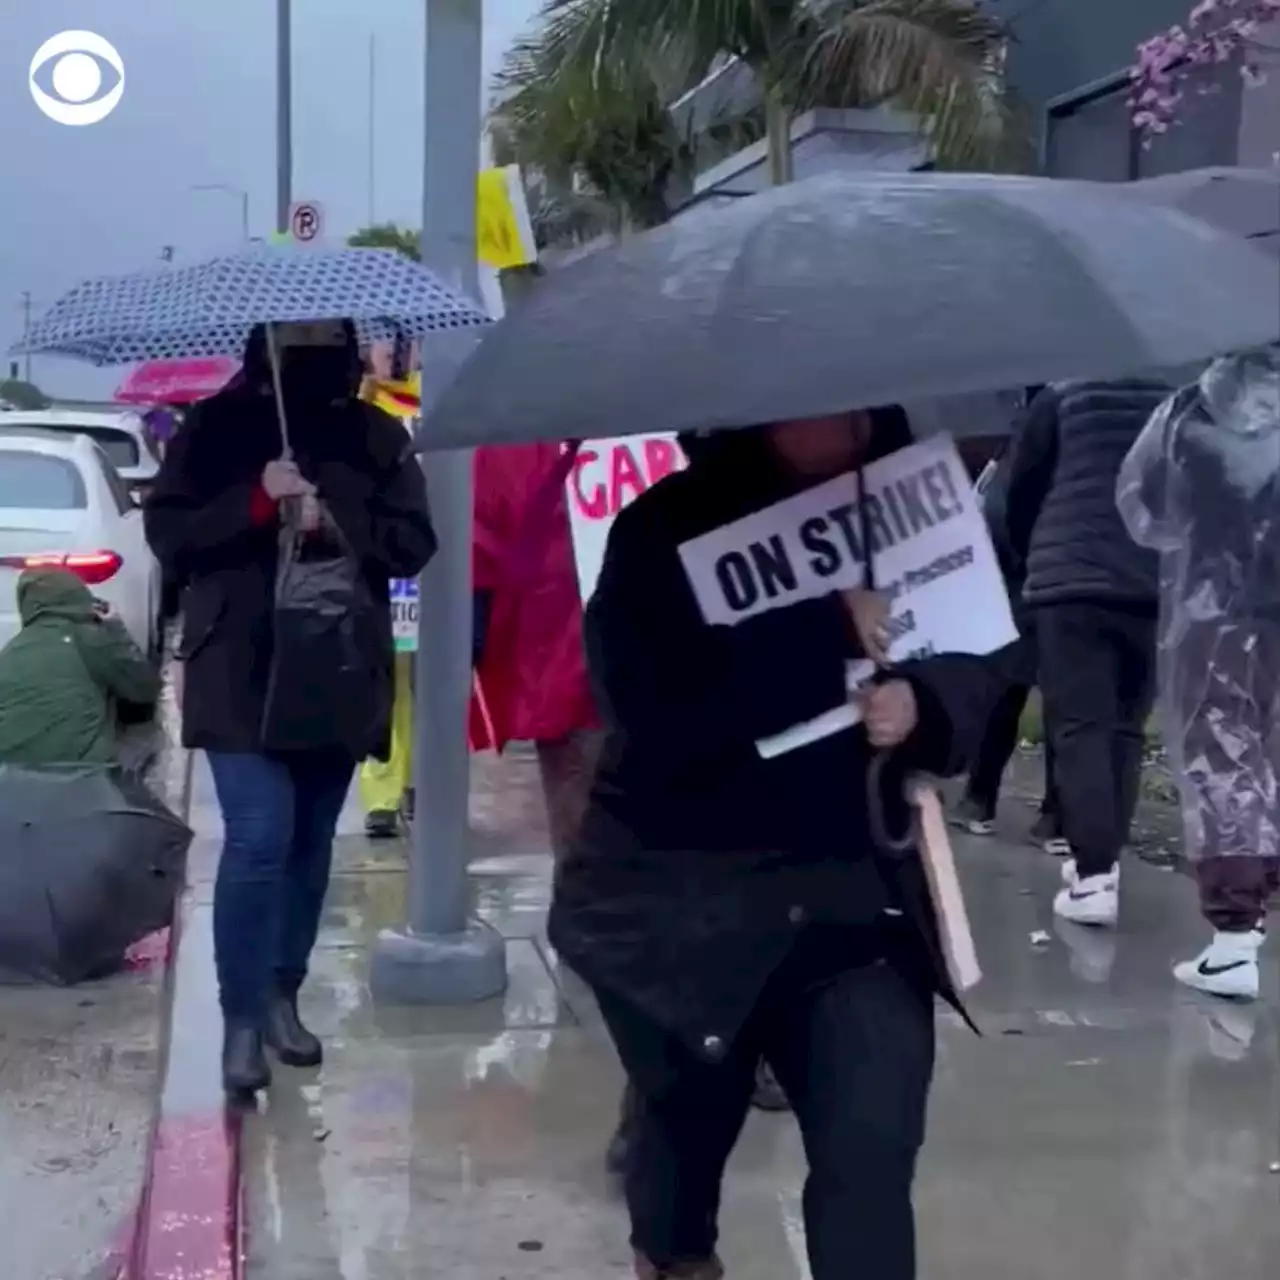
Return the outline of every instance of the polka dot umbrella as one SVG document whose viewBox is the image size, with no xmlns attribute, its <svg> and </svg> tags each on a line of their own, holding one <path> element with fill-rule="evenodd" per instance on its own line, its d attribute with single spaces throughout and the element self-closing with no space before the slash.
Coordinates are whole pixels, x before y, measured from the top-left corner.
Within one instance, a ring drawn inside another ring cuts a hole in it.
<svg viewBox="0 0 1280 1280">
<path fill-rule="evenodd" d="M 479 305 L 442 282 L 433 272 L 392 249 L 265 246 L 184 266 L 169 267 L 83 281 L 55 302 L 14 349 L 15 354 L 58 354 L 106 366 L 147 360 L 241 355 L 254 325 L 323 319 L 349 319 L 355 323 L 363 344 L 402 337 L 423 339 L 437 333 L 477 328 L 490 322 Z"/>
</svg>

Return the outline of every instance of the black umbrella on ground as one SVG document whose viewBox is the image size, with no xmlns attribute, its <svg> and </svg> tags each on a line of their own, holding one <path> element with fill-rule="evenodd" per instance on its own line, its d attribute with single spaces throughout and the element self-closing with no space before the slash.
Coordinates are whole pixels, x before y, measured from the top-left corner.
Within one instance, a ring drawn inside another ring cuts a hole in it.
<svg viewBox="0 0 1280 1280">
<path fill-rule="evenodd" d="M 123 770 L 80 768 L 33 770 L 0 766 L 0 973 L 68 986 L 109 972 L 119 964 L 128 945 L 169 924 L 185 878 L 185 861 L 192 834 L 135 776 Z"/>
</svg>

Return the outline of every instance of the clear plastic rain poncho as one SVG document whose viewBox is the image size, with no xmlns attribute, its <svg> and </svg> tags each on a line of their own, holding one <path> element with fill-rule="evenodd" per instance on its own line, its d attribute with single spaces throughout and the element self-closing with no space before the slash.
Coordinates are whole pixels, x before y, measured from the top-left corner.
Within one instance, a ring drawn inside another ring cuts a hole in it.
<svg viewBox="0 0 1280 1280">
<path fill-rule="evenodd" d="M 1195 383 L 1174 394 L 1154 415 L 1123 464 L 1116 492 L 1120 512 L 1134 540 L 1161 553 L 1161 613 L 1159 649 L 1160 717 L 1166 746 L 1181 793 L 1188 855 L 1195 860 L 1233 856 L 1280 857 L 1277 805 L 1280 756 L 1280 385 L 1280 347 L 1217 359 Z"/>
</svg>

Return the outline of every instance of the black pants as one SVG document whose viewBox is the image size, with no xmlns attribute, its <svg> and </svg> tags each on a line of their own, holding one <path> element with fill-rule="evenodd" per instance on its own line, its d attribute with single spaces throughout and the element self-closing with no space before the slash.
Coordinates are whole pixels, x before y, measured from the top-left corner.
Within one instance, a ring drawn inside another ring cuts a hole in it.
<svg viewBox="0 0 1280 1280">
<path fill-rule="evenodd" d="M 1082 876 L 1102 874 L 1115 865 L 1128 838 L 1139 790 L 1146 723 L 1154 695 L 1156 616 L 1088 602 L 1041 607 L 1036 614 L 1041 684 L 1055 756 L 1055 777 L 1063 831 Z"/>
<path fill-rule="evenodd" d="M 626 1002 L 599 992 L 602 1012 L 637 1091 L 637 1111 L 627 1163 L 626 1190 L 634 1248 L 663 1271 L 683 1261 L 706 1260 L 715 1252 L 722 1174 L 747 1116 L 761 1055 L 770 1063 L 794 1108 L 810 1166 L 802 1200 L 813 1280 L 915 1280 L 915 1234 L 911 1193 L 918 1151 L 922 1145 L 934 1057 L 932 1002 L 909 964 L 872 959 L 842 970 L 829 938 L 812 947 L 803 943 L 772 979 L 753 1017 L 724 1059 L 714 1064 L 700 1059 Z"/>
<path fill-rule="evenodd" d="M 988 818 L 994 818 L 1004 773 L 1019 741 L 1021 720 L 1031 689 L 1024 685 L 1010 685 L 1001 696 L 992 711 L 970 773 L 966 795 Z M 1042 814 L 1056 814 L 1058 808 L 1054 781 L 1052 744 L 1046 728 L 1045 753 L 1045 790 L 1040 808 Z"/>
</svg>

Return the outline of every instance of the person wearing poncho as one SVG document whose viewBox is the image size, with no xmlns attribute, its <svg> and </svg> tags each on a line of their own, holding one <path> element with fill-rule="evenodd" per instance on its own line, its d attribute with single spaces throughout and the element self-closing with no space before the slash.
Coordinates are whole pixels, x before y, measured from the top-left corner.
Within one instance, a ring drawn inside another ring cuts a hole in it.
<svg viewBox="0 0 1280 1280">
<path fill-rule="evenodd" d="M 1259 996 L 1259 956 L 1269 898 L 1280 888 L 1280 770 L 1275 737 L 1280 703 L 1280 347 L 1221 358 L 1158 409 L 1124 462 L 1117 486 L 1117 506 L 1133 539 L 1160 554 L 1159 694 L 1162 732 L 1181 795 L 1187 856 L 1196 870 L 1203 913 L 1215 932 L 1206 950 L 1173 970 L 1179 982 L 1212 995 L 1248 1000 Z"/>
</svg>

